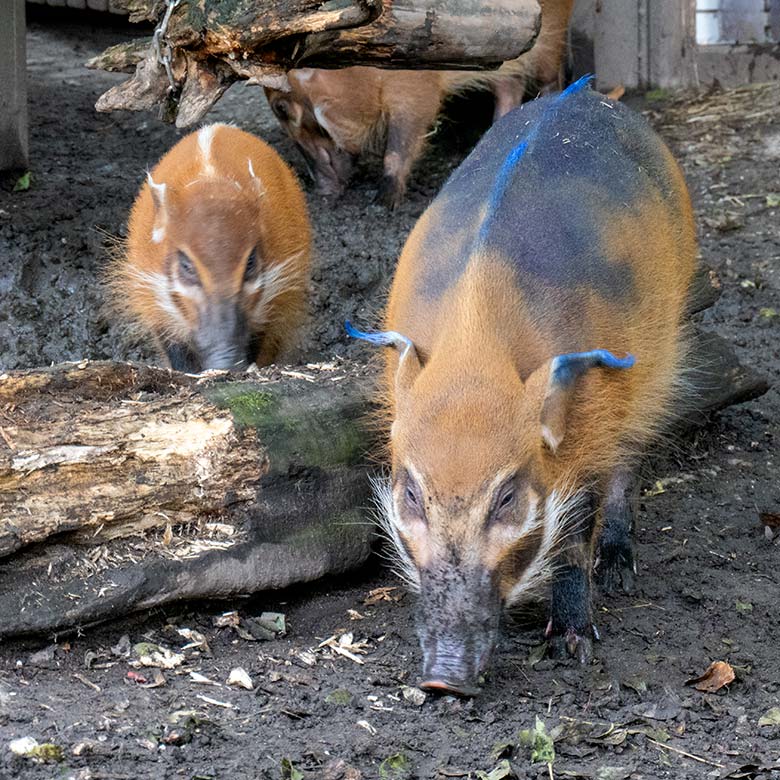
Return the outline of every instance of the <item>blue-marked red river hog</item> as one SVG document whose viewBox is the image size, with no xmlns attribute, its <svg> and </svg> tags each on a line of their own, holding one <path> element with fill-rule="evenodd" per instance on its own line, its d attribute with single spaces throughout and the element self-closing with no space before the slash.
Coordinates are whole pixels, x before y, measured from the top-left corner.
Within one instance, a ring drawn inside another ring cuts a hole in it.
<svg viewBox="0 0 780 780">
<path fill-rule="evenodd" d="M 261 366 L 272 362 L 293 340 L 305 310 L 310 271 L 311 233 L 305 199 L 294 173 L 270 146 L 248 133 L 228 125 L 211 124 L 181 139 L 148 175 L 133 206 L 129 221 L 126 248 L 107 271 L 112 309 L 156 345 L 174 369 L 191 372 L 213 369 L 242 369 L 254 361 Z"/>
<path fill-rule="evenodd" d="M 669 421 L 672 401 L 679 401 L 686 353 L 683 319 L 697 251 L 691 208 L 684 179 L 669 150 L 641 116 L 589 89 L 584 78 L 562 93 L 527 103 L 498 121 L 453 175 L 413 229 L 399 260 L 381 333 L 350 332 L 386 347 L 386 392 L 392 476 L 380 493 L 386 524 L 406 578 L 418 592 L 424 687 L 472 695 L 495 647 L 501 610 L 535 594 L 551 593 L 548 635 L 551 652 L 588 660 L 596 634 L 591 613 L 591 572 L 611 587 L 629 583 L 633 572 L 631 470 L 640 454 Z"/>
</svg>

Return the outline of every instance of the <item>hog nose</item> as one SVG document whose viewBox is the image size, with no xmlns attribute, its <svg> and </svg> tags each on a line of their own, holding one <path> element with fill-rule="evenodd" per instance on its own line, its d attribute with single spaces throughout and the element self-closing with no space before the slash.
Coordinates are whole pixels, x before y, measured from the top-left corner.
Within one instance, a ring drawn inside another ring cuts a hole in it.
<svg viewBox="0 0 780 780">
<path fill-rule="evenodd" d="M 213 369 L 217 370 L 242 371 L 246 369 L 248 365 L 246 358 L 241 356 L 239 352 L 235 350 L 214 351 L 203 357 L 203 370 Z"/>
<path fill-rule="evenodd" d="M 467 697 L 475 696 L 479 692 L 478 677 L 484 666 L 489 652 L 474 652 L 475 648 L 470 648 L 468 643 L 461 643 L 451 639 L 441 639 L 427 647 L 423 646 L 424 660 L 421 688 L 431 692 L 437 692 Z"/>
<path fill-rule="evenodd" d="M 464 697 L 474 697 L 479 693 L 479 689 L 477 685 L 463 681 L 457 681 L 441 677 L 432 676 L 419 684 L 420 688 L 426 691 L 434 693 L 454 695 Z"/>
</svg>

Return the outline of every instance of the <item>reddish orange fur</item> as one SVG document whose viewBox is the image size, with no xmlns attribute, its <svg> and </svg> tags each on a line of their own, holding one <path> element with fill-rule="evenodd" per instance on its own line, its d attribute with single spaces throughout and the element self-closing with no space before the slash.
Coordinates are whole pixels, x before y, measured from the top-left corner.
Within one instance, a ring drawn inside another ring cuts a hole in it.
<svg viewBox="0 0 780 780">
<path fill-rule="evenodd" d="M 293 172 L 270 146 L 250 134 L 228 125 L 215 125 L 207 161 L 196 131 L 183 138 L 161 159 L 150 174 L 155 184 L 166 186 L 164 208 L 155 205 L 149 181 L 143 184 L 130 213 L 126 251 L 111 266 L 108 276 L 112 308 L 140 332 L 153 338 L 161 352 L 172 339 L 186 341 L 197 324 L 197 309 L 192 300 L 173 291 L 167 311 L 161 304 L 160 287 L 169 278 L 172 255 L 185 250 L 197 269 L 205 298 L 239 299 L 253 335 L 262 331 L 263 338 L 255 359 L 259 365 L 270 363 L 290 344 L 304 315 L 310 268 L 311 234 L 305 199 Z M 242 287 L 248 252 L 259 246 L 258 264 L 264 275 L 286 261 L 283 288 L 265 306 L 258 322 L 260 290 L 248 291 Z M 164 229 L 164 238 L 156 243 L 152 236 L 156 228 Z"/>
</svg>

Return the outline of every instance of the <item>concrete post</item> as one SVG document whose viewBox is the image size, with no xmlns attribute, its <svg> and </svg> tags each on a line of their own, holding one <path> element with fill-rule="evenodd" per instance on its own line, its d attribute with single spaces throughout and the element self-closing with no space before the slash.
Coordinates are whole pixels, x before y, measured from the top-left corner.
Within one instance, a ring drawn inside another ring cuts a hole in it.
<svg viewBox="0 0 780 780">
<path fill-rule="evenodd" d="M 25 7 L 24 0 L 0 0 L 0 75 L 0 170 L 26 167 L 28 163 L 28 126 L 26 76 Z"/>
</svg>

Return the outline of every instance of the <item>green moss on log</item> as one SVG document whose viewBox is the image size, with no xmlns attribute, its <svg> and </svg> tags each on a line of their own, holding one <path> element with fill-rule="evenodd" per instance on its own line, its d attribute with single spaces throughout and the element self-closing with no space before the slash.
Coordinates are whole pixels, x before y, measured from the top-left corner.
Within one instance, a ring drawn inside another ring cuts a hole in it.
<svg viewBox="0 0 780 780">
<path fill-rule="evenodd" d="M 261 389 L 251 383 L 237 382 L 209 387 L 204 393 L 212 402 L 231 411 L 238 426 L 256 428 L 271 461 L 271 471 L 278 473 L 286 470 L 292 462 L 311 467 L 329 468 L 355 465 L 363 460 L 370 445 L 369 436 L 360 424 L 365 409 L 353 400 L 342 402 L 322 393 L 291 395 L 276 394 L 273 390 Z"/>
</svg>

